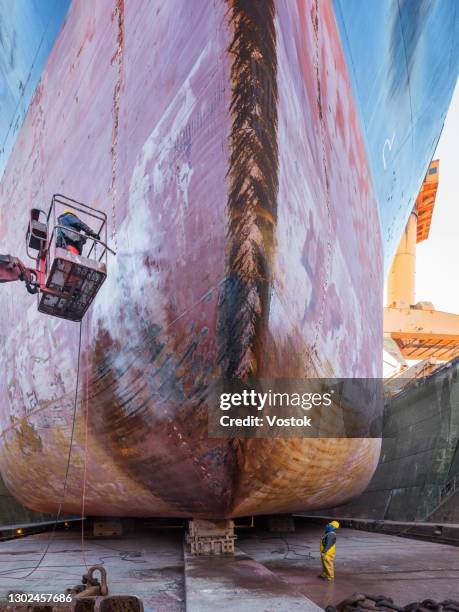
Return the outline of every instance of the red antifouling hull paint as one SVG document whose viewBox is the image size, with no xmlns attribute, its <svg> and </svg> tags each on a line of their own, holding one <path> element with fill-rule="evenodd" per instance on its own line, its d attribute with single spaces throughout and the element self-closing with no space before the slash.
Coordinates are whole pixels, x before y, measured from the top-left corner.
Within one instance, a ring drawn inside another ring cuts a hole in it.
<svg viewBox="0 0 459 612">
<path fill-rule="evenodd" d="M 1 184 L 0 238 L 8 251 L 20 256 L 29 207 L 46 205 L 54 192 L 62 192 L 108 213 L 110 242 L 118 254 L 109 261 L 108 278 L 82 324 L 81 370 L 73 447 L 63 512 L 80 513 L 86 464 L 85 511 L 86 515 L 218 517 L 298 511 L 334 506 L 359 494 L 369 482 L 378 459 L 380 442 L 374 439 L 291 439 L 213 440 L 208 438 L 206 388 L 215 377 L 305 378 L 319 376 L 381 376 L 382 328 L 382 245 L 370 174 L 346 65 L 331 2 L 266 0 L 263 4 L 247 1 L 97 2 L 74 0 L 18 137 Z M 25 506 L 54 514 L 61 500 L 72 426 L 78 351 L 78 325 L 38 314 L 35 303 L 19 284 L 0 292 L 3 349 L 0 359 L 1 474 L 9 489 Z"/>
</svg>

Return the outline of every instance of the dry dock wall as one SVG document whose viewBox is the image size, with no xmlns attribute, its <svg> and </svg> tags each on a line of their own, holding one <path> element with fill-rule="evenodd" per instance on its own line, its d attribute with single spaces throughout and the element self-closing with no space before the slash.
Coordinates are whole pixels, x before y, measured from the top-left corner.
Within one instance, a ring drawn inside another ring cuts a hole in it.
<svg viewBox="0 0 459 612">
<path fill-rule="evenodd" d="M 320 512 L 320 514 L 331 514 L 335 516 L 397 521 L 432 520 L 439 522 L 459 522 L 459 504 L 458 493 L 451 489 L 451 483 L 459 478 L 459 358 L 442 367 L 430 376 L 413 382 L 399 394 L 387 401 L 385 408 L 381 457 L 376 471 L 368 487 L 360 497 L 347 505 Z"/>
<path fill-rule="evenodd" d="M 11 494 L 6 487 L 2 479 L 0 477 L 0 531 L 3 526 L 20 525 L 52 520 L 53 517 L 29 510 L 20 504 Z"/>
</svg>

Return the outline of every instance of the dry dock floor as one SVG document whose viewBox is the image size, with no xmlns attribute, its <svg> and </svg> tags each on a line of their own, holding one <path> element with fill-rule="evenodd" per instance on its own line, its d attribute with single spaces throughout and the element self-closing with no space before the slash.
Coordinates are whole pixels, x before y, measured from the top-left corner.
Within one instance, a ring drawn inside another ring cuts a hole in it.
<svg viewBox="0 0 459 612">
<path fill-rule="evenodd" d="M 325 583 L 316 578 L 320 570 L 318 543 L 323 530 L 319 526 L 299 524 L 295 533 L 279 534 L 258 530 L 240 530 L 237 542 L 238 554 L 234 559 L 216 558 L 183 561 L 183 532 L 176 530 L 166 531 L 152 530 L 115 539 L 85 539 L 83 551 L 79 531 L 57 532 L 41 565 L 31 575 L 27 576 L 36 566 L 49 540 L 49 534 L 40 534 L 0 543 L 0 600 L 5 601 L 10 592 L 35 593 L 60 593 L 79 582 L 86 566 L 103 563 L 107 568 L 110 594 L 135 594 L 143 599 L 147 612 L 181 612 L 185 610 L 229 610 L 269 612 L 275 610 L 312 610 L 310 599 L 321 607 L 339 602 L 352 593 L 361 591 L 373 594 L 391 596 L 398 605 L 429 598 L 437 600 L 459 599 L 459 547 L 349 529 L 341 529 L 338 535 L 335 583 Z"/>
<path fill-rule="evenodd" d="M 146 611 L 182 612 L 184 608 L 183 532 L 172 530 L 167 532 L 151 531 L 114 539 L 85 539 L 83 549 L 80 531 L 56 532 L 46 556 L 36 571 L 27 576 L 37 565 L 49 541 L 49 534 L 45 533 L 25 537 L 0 543 L 0 601 L 5 601 L 9 593 L 65 593 L 66 588 L 79 584 L 87 566 L 102 564 L 107 568 L 109 594 L 135 594 L 143 600 Z"/>
<path fill-rule="evenodd" d="M 337 603 L 355 592 L 361 592 L 392 597 L 395 603 L 402 606 L 415 601 L 421 601 L 428 598 L 440 601 L 447 599 L 459 600 L 459 547 L 351 529 L 339 529 L 335 565 L 336 580 L 332 583 L 325 583 L 318 579 L 320 562 L 318 543 L 323 531 L 320 527 L 299 524 L 295 533 L 278 535 L 266 533 L 255 533 L 244 535 L 238 545 L 248 555 L 288 582 L 295 590 L 306 595 L 321 607 Z"/>
</svg>

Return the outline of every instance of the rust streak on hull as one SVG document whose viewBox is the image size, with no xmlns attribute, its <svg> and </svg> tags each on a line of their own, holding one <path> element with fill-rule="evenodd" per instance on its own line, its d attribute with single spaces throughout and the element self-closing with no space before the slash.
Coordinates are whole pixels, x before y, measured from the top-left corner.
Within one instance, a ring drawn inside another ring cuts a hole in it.
<svg viewBox="0 0 459 612">
<path fill-rule="evenodd" d="M 275 245 L 275 227 L 277 216 L 278 172 L 277 121 L 277 63 L 274 1 L 270 0 L 262 4 L 243 0 L 233 0 L 231 10 L 231 22 L 233 37 L 229 50 L 231 61 L 231 109 L 232 122 L 230 140 L 228 214 L 228 227 L 226 239 L 227 261 L 226 281 L 219 306 L 219 326 L 223 372 L 227 378 L 244 378 L 255 375 L 263 354 L 263 339 L 266 335 Z"/>
</svg>

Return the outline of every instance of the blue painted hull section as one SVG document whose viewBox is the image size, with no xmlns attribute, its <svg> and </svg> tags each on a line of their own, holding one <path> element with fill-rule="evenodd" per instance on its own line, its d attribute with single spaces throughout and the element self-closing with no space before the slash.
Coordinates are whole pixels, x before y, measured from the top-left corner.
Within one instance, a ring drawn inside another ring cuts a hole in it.
<svg viewBox="0 0 459 612">
<path fill-rule="evenodd" d="M 50 52 L 61 28 L 71 0 L 42 0 L 38 1 L 28 0 L 0 0 L 0 179 L 3 174 L 11 151 L 28 110 L 31 99 L 38 84 Z"/>
<path fill-rule="evenodd" d="M 378 203 L 383 240 L 386 273 L 390 264 L 439 138 L 457 79 L 459 60 L 459 3 L 455 0 L 384 0 L 371 2 L 363 0 L 334 0 L 335 11 L 359 112 L 370 164 L 375 194 Z"/>
</svg>

